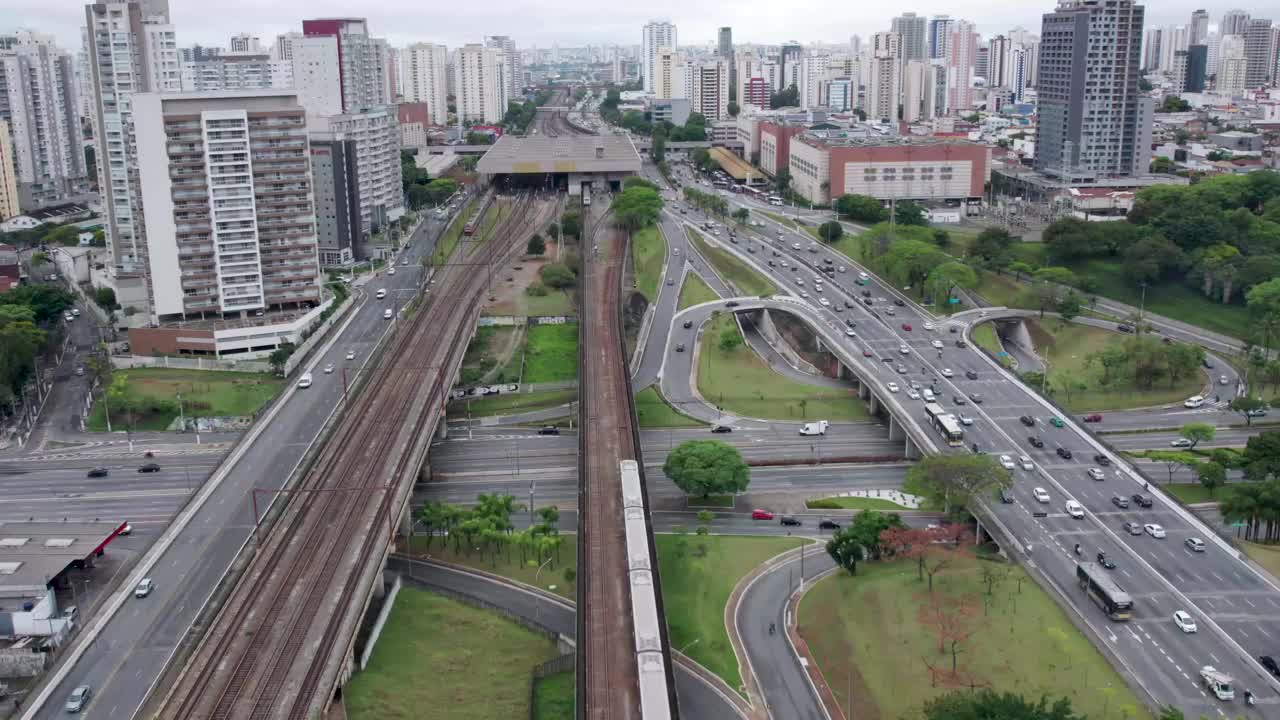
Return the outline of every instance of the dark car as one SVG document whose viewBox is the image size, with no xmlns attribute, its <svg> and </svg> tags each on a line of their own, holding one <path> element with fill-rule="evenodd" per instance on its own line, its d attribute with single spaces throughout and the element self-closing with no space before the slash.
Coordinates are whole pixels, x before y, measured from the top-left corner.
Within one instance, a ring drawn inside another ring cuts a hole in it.
<svg viewBox="0 0 1280 720">
<path fill-rule="evenodd" d="M 1137 522 L 1124 522 L 1123 528 L 1129 535 L 1142 535 L 1144 532 L 1143 526 Z"/>
<path fill-rule="evenodd" d="M 847 299 L 843 301 L 844 307 L 848 309 L 853 309 L 854 305 L 851 301 Z"/>
<path fill-rule="evenodd" d="M 1044 442 L 1036 436 L 1028 436 L 1028 443 L 1037 448 L 1044 448 Z"/>
<path fill-rule="evenodd" d="M 867 289 L 864 289 L 861 293 L 862 297 L 870 298 L 871 296 L 871 291 Z"/>
<path fill-rule="evenodd" d="M 871 298 L 868 297 L 863 299 L 863 303 L 867 306 L 872 306 L 873 302 Z"/>
<path fill-rule="evenodd" d="M 1120 324 L 1115 328 L 1120 332 L 1129 333 L 1133 332 L 1132 328 L 1126 324 Z"/>
<path fill-rule="evenodd" d="M 1056 454 L 1060 457 L 1064 459 L 1072 459 L 1072 452 L 1068 449 L 1064 447 L 1058 447 L 1056 450 Z"/>
<path fill-rule="evenodd" d="M 1271 656 L 1265 655 L 1259 657 L 1260 664 L 1269 672 L 1273 675 L 1280 677 L 1280 664 Z"/>
<path fill-rule="evenodd" d="M 895 298 L 893 302 L 897 306 L 901 307 L 905 306 L 905 302 L 903 300 Z"/>
<path fill-rule="evenodd" d="M 858 325 L 854 320 L 850 318 L 845 320 L 845 324 L 850 328 L 854 328 Z"/>
<path fill-rule="evenodd" d="M 1026 426 L 1031 427 L 1036 424 L 1035 418 L 1027 415 L 1024 415 L 1019 418 L 1020 422 Z"/>
<path fill-rule="evenodd" d="M 893 358 L 891 357 L 885 356 L 881 358 L 882 362 L 886 363 L 887 364 L 892 364 L 893 362 Z"/>
<path fill-rule="evenodd" d="M 983 398 L 981 394 L 977 393 L 972 393 L 968 396 L 972 402 L 976 404 L 982 404 Z"/>
<path fill-rule="evenodd" d="M 823 262 L 827 265 L 833 265 L 834 263 L 833 259 L 828 258 L 824 258 Z"/>
<path fill-rule="evenodd" d="M 726 307 L 732 308 L 737 307 L 741 304 L 737 301 L 732 300 L 725 303 Z"/>
<path fill-rule="evenodd" d="M 1214 369 L 1215 365 L 1211 358 L 1206 357 L 1202 362 L 1203 367 L 1207 369 Z"/>
<path fill-rule="evenodd" d="M 675 351 L 678 353 L 683 353 L 685 350 L 685 345 L 682 343 L 676 345 Z"/>
<path fill-rule="evenodd" d="M 138 470 L 139 473 L 148 473 L 159 472 L 161 469 L 159 465 L 155 463 L 148 463 L 139 467 Z"/>
<path fill-rule="evenodd" d="M 954 334 L 958 333 L 958 327 L 954 326 L 949 327 L 949 333 Z"/>
<path fill-rule="evenodd" d="M 961 406 L 966 404 L 966 400 L 963 396 L 959 395 L 953 395 L 953 403 L 956 405 Z"/>
<path fill-rule="evenodd" d="M 732 432 L 732 427 L 724 425 L 717 425 L 712 428 L 711 432 L 717 434 L 723 434 Z"/>
<path fill-rule="evenodd" d="M 692 321 L 687 321 L 683 322 L 683 326 L 686 330 L 687 329 L 691 328 L 693 324 Z"/>
<path fill-rule="evenodd" d="M 965 372 L 966 379 L 974 380 L 978 379 L 978 375 L 976 371 L 969 370 Z"/>
<path fill-rule="evenodd" d="M 1115 495 L 1111 498 L 1111 502 L 1117 507 L 1121 509 L 1128 509 L 1130 505 L 1129 499 L 1119 495 Z"/>
<path fill-rule="evenodd" d="M 551 435 L 556 436 L 560 435 L 560 430 L 557 426 L 551 425 L 541 427 L 538 431 L 538 435 Z"/>
<path fill-rule="evenodd" d="M 800 520 L 794 517 L 790 516 L 782 516 L 780 519 L 780 525 L 785 526 L 801 526 L 802 524 Z"/>
<path fill-rule="evenodd" d="M 109 475 L 109 470 L 104 467 L 97 467 L 87 471 L 87 477 L 92 478 L 101 477 L 105 477 Z"/>
<path fill-rule="evenodd" d="M 1101 414 L 1095 414 L 1097 413 L 1084 416 L 1083 420 L 1087 423 L 1097 423 L 1102 421 L 1103 417 Z"/>
<path fill-rule="evenodd" d="M 954 342 L 955 347 L 960 348 L 967 348 L 967 343 L 963 339 L 959 339 Z"/>
<path fill-rule="evenodd" d="M 1111 462 L 1109 458 L 1105 455 L 1101 454 L 1095 454 L 1093 458 L 1094 462 L 1101 466 L 1110 466 Z"/>
<path fill-rule="evenodd" d="M 1149 497 L 1141 493 L 1134 493 L 1131 497 L 1134 503 L 1143 508 L 1151 508 L 1153 505 L 1153 500 Z"/>
<path fill-rule="evenodd" d="M 1103 552 L 1099 552 L 1096 557 L 1098 564 L 1099 564 L 1106 569 L 1113 570 L 1116 568 L 1116 564 Z"/>
<path fill-rule="evenodd" d="M 1014 498 L 1008 489 L 1001 488 L 999 492 L 999 496 L 1002 503 L 1008 504 L 1012 504 L 1014 502 Z"/>
<path fill-rule="evenodd" d="M 821 530 L 840 530 L 842 526 L 836 521 L 824 519 L 819 522 L 818 527 Z"/>
</svg>

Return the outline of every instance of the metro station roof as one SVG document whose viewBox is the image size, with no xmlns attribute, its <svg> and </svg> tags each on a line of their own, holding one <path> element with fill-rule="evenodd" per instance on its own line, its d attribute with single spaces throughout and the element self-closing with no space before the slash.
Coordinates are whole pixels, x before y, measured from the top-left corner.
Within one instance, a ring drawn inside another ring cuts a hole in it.
<svg viewBox="0 0 1280 720">
<path fill-rule="evenodd" d="M 628 172 L 639 173 L 641 166 L 641 159 L 630 139 L 623 135 L 568 135 L 556 137 L 537 135 L 526 137 L 502 136 L 478 162 L 476 171 L 483 174 L 590 173 Z"/>
</svg>

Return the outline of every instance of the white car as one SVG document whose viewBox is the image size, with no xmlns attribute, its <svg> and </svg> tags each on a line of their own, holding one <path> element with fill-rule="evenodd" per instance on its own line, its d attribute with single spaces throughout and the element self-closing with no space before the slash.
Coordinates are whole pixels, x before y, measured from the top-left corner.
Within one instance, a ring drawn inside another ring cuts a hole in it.
<svg viewBox="0 0 1280 720">
<path fill-rule="evenodd" d="M 806 292 L 801 292 L 800 294 L 803 299 L 805 299 L 809 298 L 809 294 Z"/>
<path fill-rule="evenodd" d="M 1078 519 L 1082 519 L 1084 516 L 1084 510 L 1081 504 L 1074 500 L 1070 500 L 1065 503 L 1064 508 L 1067 513 L 1072 517 Z"/>
<path fill-rule="evenodd" d="M 801 278 L 796 278 L 796 285 L 799 286 L 803 287 L 805 284 L 803 279 Z"/>
<path fill-rule="evenodd" d="M 913 389 L 908 389 L 907 396 L 911 399 L 920 399 L 920 394 L 917 390 Z"/>
<path fill-rule="evenodd" d="M 943 347 L 942 342 L 936 339 L 931 342 L 931 346 L 936 349 L 941 350 Z"/>
<path fill-rule="evenodd" d="M 345 360 L 354 360 L 355 358 L 355 351 L 353 350 L 349 350 L 346 354 L 345 358 L 347 359 Z"/>
<path fill-rule="evenodd" d="M 1192 441 L 1186 438 L 1178 438 L 1170 442 L 1170 446 L 1179 448 L 1184 447 L 1192 447 Z"/>
<path fill-rule="evenodd" d="M 1196 623 L 1190 614 L 1181 610 L 1177 610 L 1173 615 L 1173 619 L 1176 626 L 1185 633 L 1196 633 L 1198 629 Z"/>
<path fill-rule="evenodd" d="M 389 308 L 385 309 L 383 315 L 384 319 L 392 319 L 393 315 L 393 310 Z"/>
<path fill-rule="evenodd" d="M 74 316 L 69 312 L 67 312 L 64 316 L 64 320 L 68 322 L 72 322 L 74 320 Z"/>
<path fill-rule="evenodd" d="M 1105 479 L 1105 475 L 1101 469 L 1094 467 L 1090 467 L 1087 472 L 1090 478 L 1096 481 L 1100 481 Z"/>
<path fill-rule="evenodd" d="M 847 329 L 844 334 L 848 337 L 855 337 L 855 331 L 851 329 Z"/>
<path fill-rule="evenodd" d="M 969 426 L 973 425 L 973 421 L 972 417 L 962 414 L 957 417 L 960 423 L 965 426 Z"/>
<path fill-rule="evenodd" d="M 819 299 L 819 303 L 825 307 L 830 307 L 830 301 L 824 297 Z M 822 292 L 819 289 L 818 292 Z"/>
<path fill-rule="evenodd" d="M 395 275 L 396 273 L 396 268 L 393 266 L 388 269 L 387 274 L 390 275 Z"/>
<path fill-rule="evenodd" d="M 923 326 L 925 331 L 933 331 L 936 327 L 930 322 L 925 322 Z"/>
<path fill-rule="evenodd" d="M 1015 464 L 1012 459 L 1009 455 L 1001 455 L 999 458 L 1000 465 L 1007 470 L 1015 470 Z"/>
<path fill-rule="evenodd" d="M 909 355 L 910 351 L 908 346 L 904 344 L 899 347 L 900 354 L 905 355 Z"/>
<path fill-rule="evenodd" d="M 1046 504 L 1050 502 L 1050 497 L 1047 491 L 1040 487 L 1035 487 L 1033 490 L 1033 495 L 1037 501 L 1043 504 Z"/>
<path fill-rule="evenodd" d="M 899 387 L 896 382 L 890 382 L 886 385 L 891 393 L 895 393 L 899 392 Z"/>
<path fill-rule="evenodd" d="M 952 378 L 954 374 L 950 368 L 944 368 L 940 371 L 942 376 L 948 378 Z"/>
<path fill-rule="evenodd" d="M 1146 533 L 1157 539 L 1163 539 L 1166 537 L 1166 533 L 1163 527 L 1158 524 L 1148 523 L 1143 526 Z"/>
<path fill-rule="evenodd" d="M 134 593 L 136 598 L 145 598 L 154 590 L 155 586 L 154 582 L 149 578 L 144 578 L 136 585 Z"/>
<path fill-rule="evenodd" d="M 324 368 L 323 372 L 326 374 L 330 374 L 334 372 L 335 367 L 333 363 L 328 363 Z"/>
<path fill-rule="evenodd" d="M 801 245 L 799 243 L 795 243 L 792 245 L 792 249 L 798 251 L 802 249 Z M 780 238 L 782 234 L 780 230 L 778 234 Z"/>
<path fill-rule="evenodd" d="M 1033 463 L 1029 457 L 1025 455 L 1021 455 L 1019 458 L 1019 462 L 1023 470 L 1029 471 L 1034 469 Z"/>
</svg>

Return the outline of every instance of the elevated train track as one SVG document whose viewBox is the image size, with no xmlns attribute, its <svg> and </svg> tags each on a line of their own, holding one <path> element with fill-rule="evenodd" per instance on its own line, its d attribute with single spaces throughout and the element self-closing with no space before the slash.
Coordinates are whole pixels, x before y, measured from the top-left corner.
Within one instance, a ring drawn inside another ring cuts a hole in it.
<svg viewBox="0 0 1280 720">
<path fill-rule="evenodd" d="M 476 266 L 502 262 L 523 246 L 528 234 L 551 219 L 550 204 L 523 195 L 491 239 L 457 263 L 436 269 L 429 303 L 401 320 L 407 324 L 388 341 L 361 391 L 357 391 L 313 465 L 287 493 L 289 501 L 167 695 L 155 715 L 161 718 L 308 718 L 320 716 L 347 673 L 355 630 L 371 595 L 430 438 L 443 413 L 449 390 L 474 327 L 490 275 Z"/>
</svg>

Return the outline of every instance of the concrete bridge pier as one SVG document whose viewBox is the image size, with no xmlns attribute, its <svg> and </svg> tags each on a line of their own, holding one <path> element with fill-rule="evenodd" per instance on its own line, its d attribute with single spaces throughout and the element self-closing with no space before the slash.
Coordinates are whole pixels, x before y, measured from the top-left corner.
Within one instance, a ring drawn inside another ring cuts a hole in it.
<svg viewBox="0 0 1280 720">
<path fill-rule="evenodd" d="M 442 415 L 438 424 L 435 430 L 435 435 L 434 440 L 441 441 L 448 439 L 448 429 L 447 422 L 444 416 Z"/>
<path fill-rule="evenodd" d="M 879 399 L 874 393 L 870 393 L 870 396 L 868 400 L 868 408 L 870 416 L 876 416 L 880 414 L 882 408 Z"/>
<path fill-rule="evenodd" d="M 871 394 L 869 386 L 859 380 L 858 389 L 859 396 L 864 402 L 870 400 Z"/>
<path fill-rule="evenodd" d="M 890 412 L 888 425 L 889 429 L 889 437 L 890 441 L 905 439 L 907 435 L 900 422 Z"/>
<path fill-rule="evenodd" d="M 904 433 L 905 437 L 904 453 L 904 457 L 910 460 L 917 460 L 921 458 L 922 454 L 919 448 L 910 436 Z"/>
</svg>

